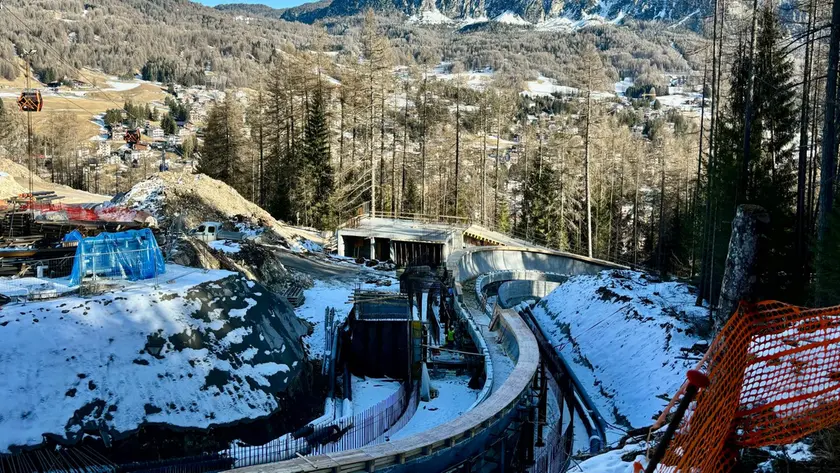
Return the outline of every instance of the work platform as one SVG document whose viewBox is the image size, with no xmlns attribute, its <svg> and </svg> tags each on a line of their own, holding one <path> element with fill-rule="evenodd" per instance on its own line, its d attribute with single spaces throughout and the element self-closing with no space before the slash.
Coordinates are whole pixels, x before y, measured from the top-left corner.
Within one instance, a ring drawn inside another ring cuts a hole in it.
<svg viewBox="0 0 840 473">
<path fill-rule="evenodd" d="M 337 231 L 338 255 L 347 257 L 375 259 L 382 261 L 390 260 L 401 267 L 409 265 L 427 265 L 433 267 L 443 264 L 454 251 L 473 246 L 526 246 L 524 242 L 470 223 L 461 219 L 450 219 L 451 222 L 438 222 L 432 223 L 427 219 L 386 218 L 364 215 L 353 219 Z"/>
</svg>

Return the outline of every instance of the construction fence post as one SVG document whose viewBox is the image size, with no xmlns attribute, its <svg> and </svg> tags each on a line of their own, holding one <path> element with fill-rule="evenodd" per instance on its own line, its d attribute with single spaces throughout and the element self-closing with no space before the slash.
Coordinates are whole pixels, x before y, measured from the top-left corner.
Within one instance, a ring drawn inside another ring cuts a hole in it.
<svg viewBox="0 0 840 473">
<path fill-rule="evenodd" d="M 645 469 L 645 473 L 654 473 L 658 465 L 664 456 L 673 437 L 677 429 L 682 421 L 689 406 L 694 399 L 700 389 L 706 388 L 709 384 L 709 380 L 707 376 L 699 371 L 695 370 L 690 370 L 687 374 L 688 382 L 685 392 L 671 421 L 662 437 L 659 441 L 656 448 Z"/>
</svg>

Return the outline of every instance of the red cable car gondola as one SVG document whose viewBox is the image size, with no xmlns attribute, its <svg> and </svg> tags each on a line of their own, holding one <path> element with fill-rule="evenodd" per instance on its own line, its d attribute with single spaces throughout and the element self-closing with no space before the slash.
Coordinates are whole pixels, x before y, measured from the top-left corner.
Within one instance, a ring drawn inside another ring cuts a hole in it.
<svg viewBox="0 0 840 473">
<path fill-rule="evenodd" d="M 133 128 L 126 131 L 124 137 L 124 141 L 130 145 L 134 145 L 140 141 L 140 132 L 137 128 Z"/>
<path fill-rule="evenodd" d="M 40 89 L 24 89 L 17 101 L 17 103 L 21 111 L 26 112 L 41 112 L 43 105 L 43 100 Z"/>
</svg>

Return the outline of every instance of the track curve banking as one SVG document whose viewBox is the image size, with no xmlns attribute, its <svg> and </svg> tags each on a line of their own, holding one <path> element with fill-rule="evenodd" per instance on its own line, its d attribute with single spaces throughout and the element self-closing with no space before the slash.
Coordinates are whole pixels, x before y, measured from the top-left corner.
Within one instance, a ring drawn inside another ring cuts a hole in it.
<svg viewBox="0 0 840 473">
<path fill-rule="evenodd" d="M 498 309 L 498 324 L 515 365 L 506 378 L 494 386 L 493 367 L 487 343 L 496 343 L 485 338 L 473 319 L 473 315 L 464 303 L 463 283 L 481 275 L 501 271 L 529 271 L 564 275 L 593 274 L 603 270 L 623 267 L 607 262 L 550 250 L 520 247 L 474 247 L 452 252 L 446 264 L 454 292 L 456 314 L 466 321 L 472 338 L 484 355 L 487 379 L 478 399 L 472 408 L 457 418 L 430 430 L 397 440 L 369 447 L 237 469 L 238 473 L 331 472 L 414 471 L 440 471 L 480 453 L 505 431 L 512 421 L 521 400 L 530 394 L 532 383 L 540 361 L 540 349 L 537 339 L 528 324 L 514 309 Z"/>
</svg>

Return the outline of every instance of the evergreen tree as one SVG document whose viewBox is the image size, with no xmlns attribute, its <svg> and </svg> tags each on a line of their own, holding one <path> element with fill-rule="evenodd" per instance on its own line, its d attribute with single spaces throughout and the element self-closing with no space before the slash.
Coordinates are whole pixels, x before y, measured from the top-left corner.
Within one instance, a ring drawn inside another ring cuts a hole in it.
<svg viewBox="0 0 840 473">
<path fill-rule="evenodd" d="M 308 217 L 308 223 L 320 228 L 332 228 L 337 224 L 331 198 L 333 191 L 333 174 L 330 161 L 330 137 L 328 119 L 323 93 L 319 87 L 314 93 L 308 105 L 307 118 L 304 140 L 303 160 L 305 168 L 302 181 L 306 198 L 304 202 L 300 202 Z"/>
<path fill-rule="evenodd" d="M 791 85 L 793 76 L 792 64 L 785 56 L 781 42 L 781 29 L 775 12 L 766 6 L 760 13 L 756 40 L 755 61 L 755 75 L 762 79 L 755 82 L 752 98 L 752 113 L 748 167 L 744 167 L 743 129 L 750 68 L 746 45 L 742 45 L 733 63 L 729 105 L 724 110 L 715 137 L 716 153 L 713 178 L 712 203 L 713 245 L 709 244 L 706 251 L 712 251 L 704 261 L 712 266 L 703 272 L 714 277 L 712 281 L 704 280 L 701 284 L 704 297 L 708 297 L 710 282 L 712 301 L 716 301 L 730 237 L 730 223 L 734 217 L 739 181 L 746 182 L 743 202 L 761 205 L 770 214 L 770 237 L 763 246 L 765 254 L 760 257 L 758 296 L 772 297 L 781 291 L 801 294 L 805 281 L 794 281 L 791 277 L 797 273 L 793 262 L 794 242 L 795 163 L 792 143 L 796 135 L 797 114 L 794 89 Z"/>
<path fill-rule="evenodd" d="M 542 244 L 550 246 L 558 246 L 561 232 L 557 211 L 559 198 L 559 191 L 556 181 L 555 171 L 547 162 L 543 162 L 535 169 L 531 170 L 527 185 L 523 196 L 521 229 L 527 238 Z"/>
<path fill-rule="evenodd" d="M 171 114 L 166 114 L 161 121 L 161 127 L 166 135 L 173 135 L 177 133 L 178 129 L 177 123 L 176 123 Z"/>
<path fill-rule="evenodd" d="M 213 178 L 221 180 L 236 189 L 241 194 L 245 195 L 248 187 L 249 172 L 245 163 L 247 150 L 243 128 L 243 113 L 238 103 L 231 97 L 215 106 L 210 110 L 205 131 L 204 145 L 202 149 L 202 158 L 198 165 L 198 172 L 205 174 Z"/>
</svg>

